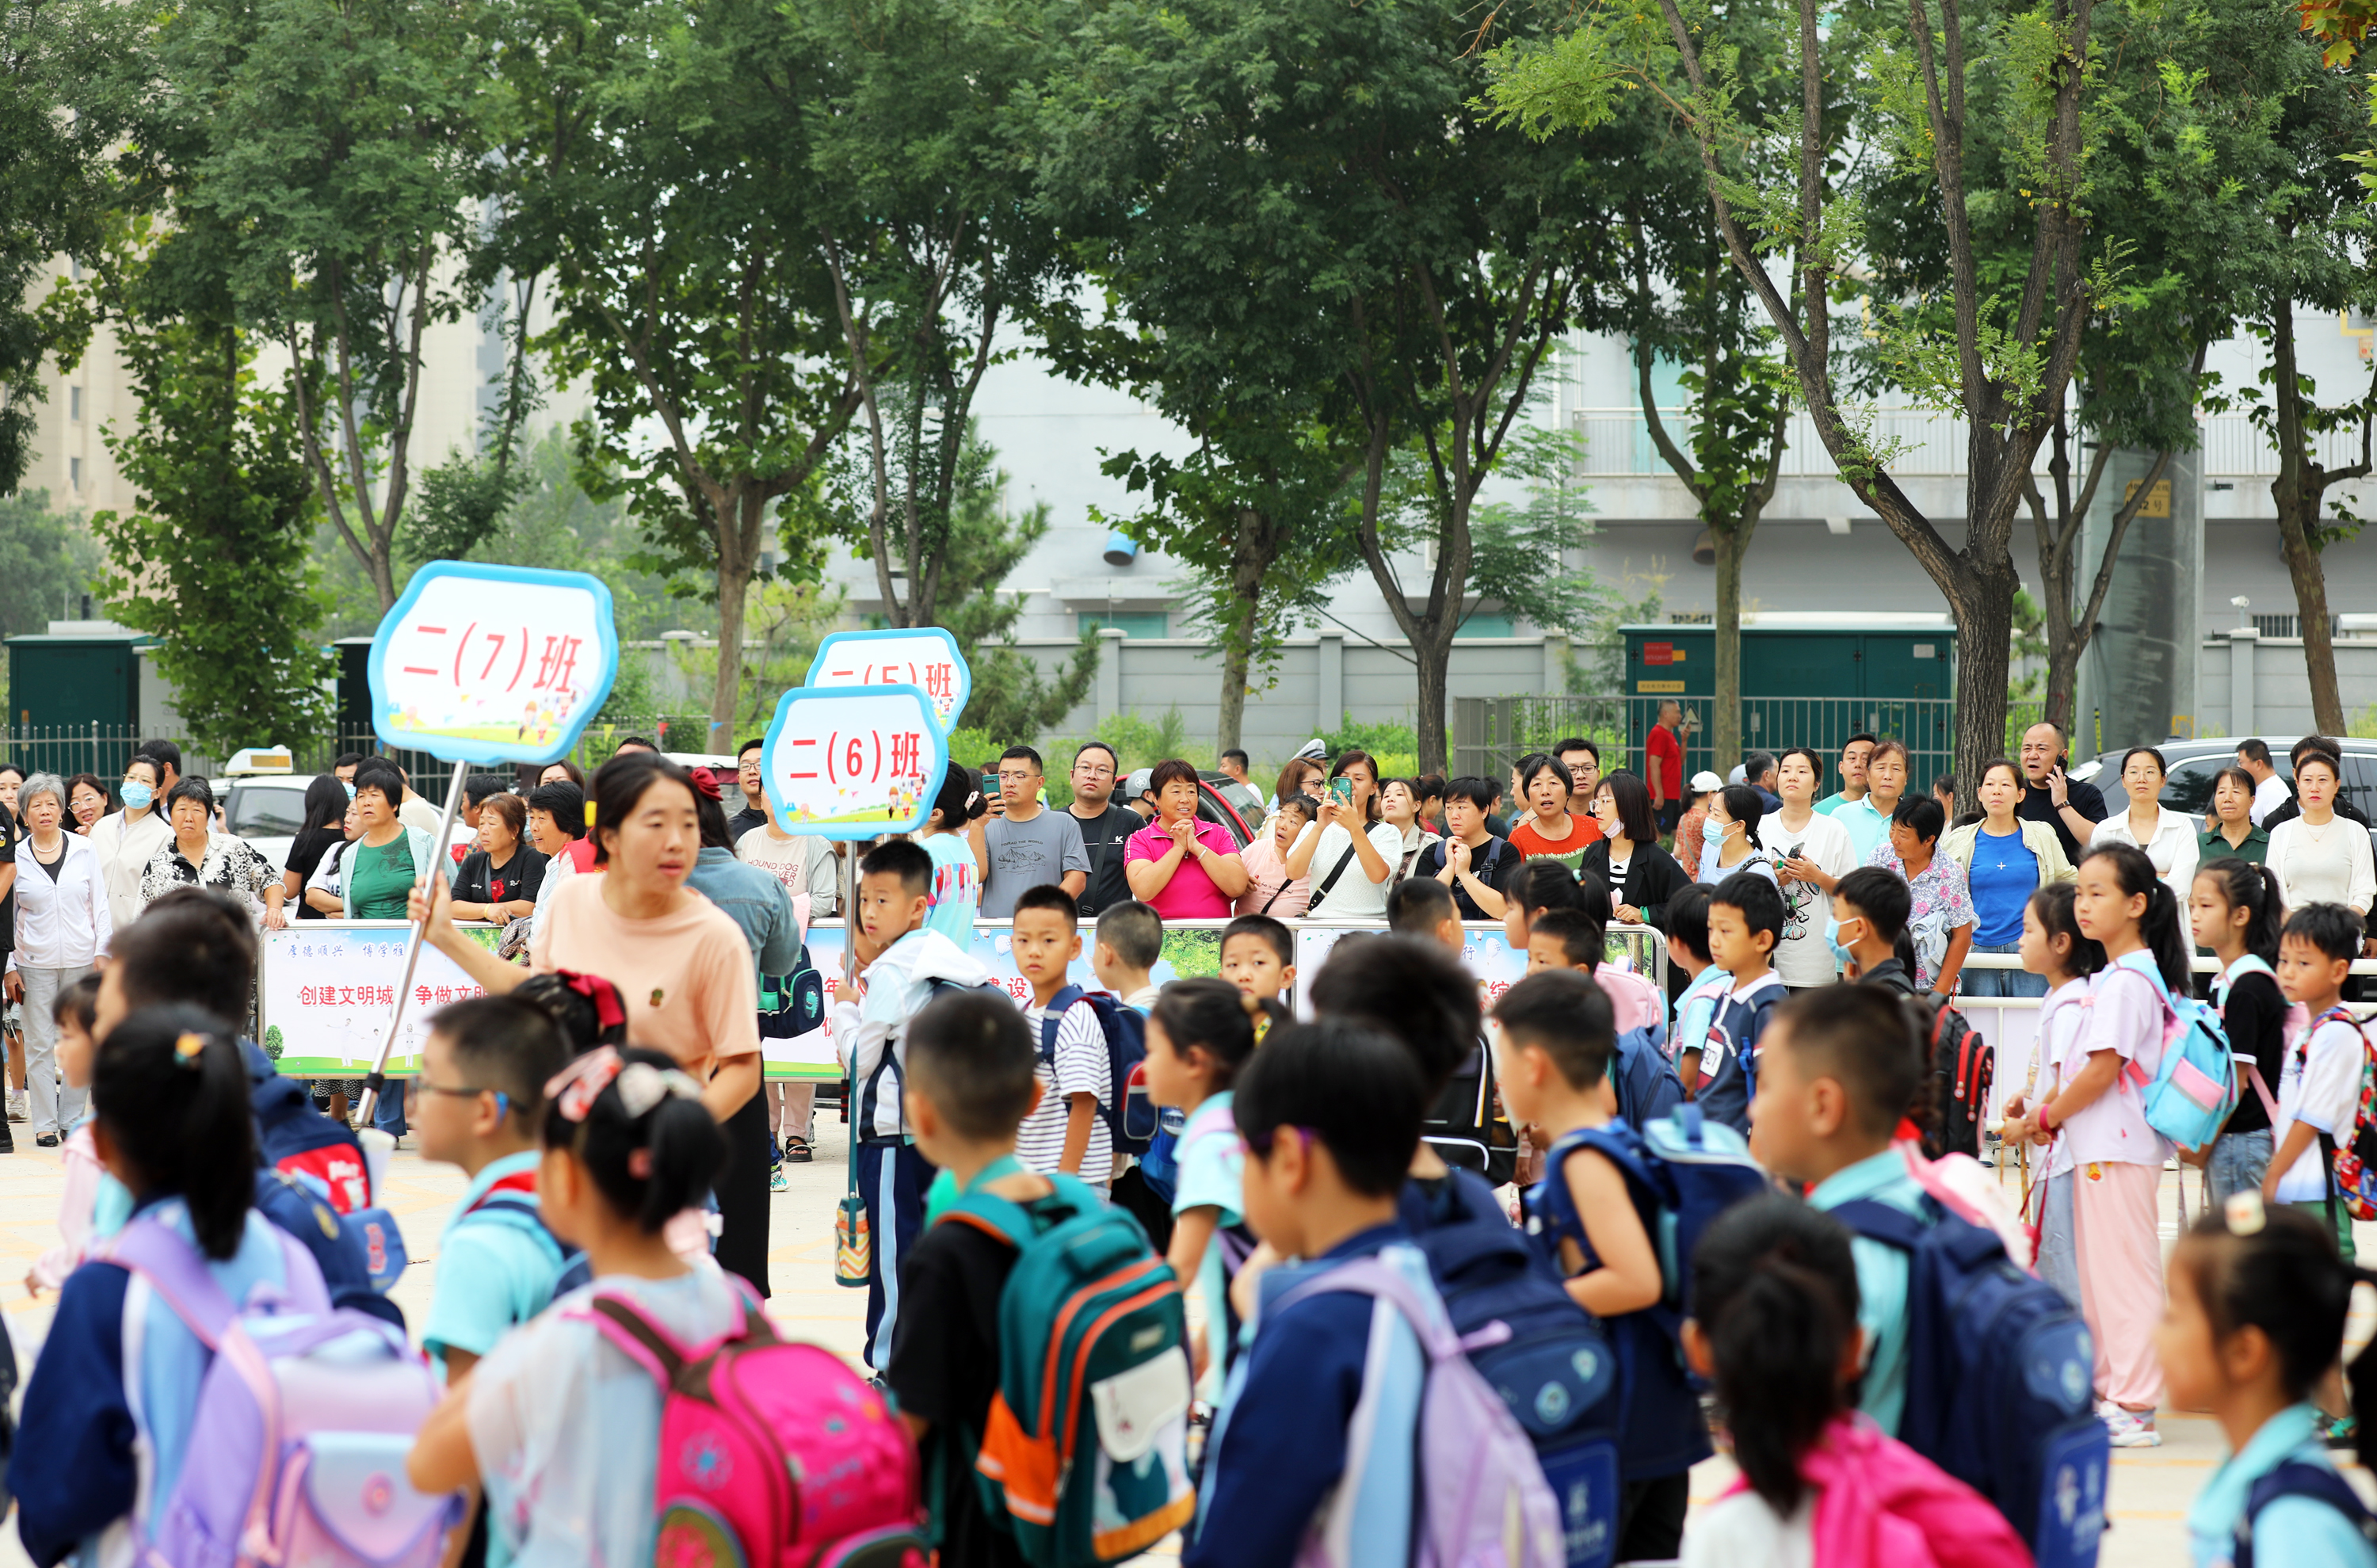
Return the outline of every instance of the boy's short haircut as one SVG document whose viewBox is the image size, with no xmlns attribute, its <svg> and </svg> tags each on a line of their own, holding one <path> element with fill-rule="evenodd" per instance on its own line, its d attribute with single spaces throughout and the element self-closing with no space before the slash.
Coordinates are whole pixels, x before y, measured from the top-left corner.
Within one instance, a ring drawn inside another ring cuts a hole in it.
<svg viewBox="0 0 2377 1568">
<path fill-rule="evenodd" d="M 1450 888 L 1433 877 L 1415 876 L 1404 879 L 1391 892 L 1387 903 L 1387 916 L 1390 931 L 1398 935 L 1435 937 L 1445 920 L 1457 918 L 1456 906 Z"/>
<path fill-rule="evenodd" d="M 1036 1056 L 1031 1030 L 1019 1009 L 1003 996 L 981 989 L 944 994 L 911 1020 L 906 1034 L 906 1081 L 908 1087 L 930 1103 L 956 1133 L 973 1142 L 1012 1137 L 1032 1107 Z"/>
<path fill-rule="evenodd" d="M 1515 900 L 1524 914 L 1532 915 L 1535 910 L 1576 907 L 1581 898 L 1576 874 L 1556 859 L 1546 857 L 1523 858 L 1512 856 L 1512 863 L 1504 874 L 1500 890 L 1507 901 Z"/>
<path fill-rule="evenodd" d="M 1703 884 L 1694 883 L 1672 897 L 1665 907 L 1668 938 L 1702 961 L 1711 960 L 1707 919 L 1711 891 Z"/>
<path fill-rule="evenodd" d="M 1480 1018 L 1477 983 L 1458 956 L 1435 940 L 1390 935 L 1339 940 L 1310 985 L 1310 1001 L 1318 1015 L 1355 1020 L 1381 1030 L 1408 1047 L 1431 1097 L 1442 1090 L 1479 1047 Z"/>
<path fill-rule="evenodd" d="M 1225 951 L 1230 940 L 1241 937 L 1252 937 L 1269 944 L 1284 967 L 1295 964 L 1295 945 L 1293 934 L 1284 923 L 1273 917 L 1258 914 L 1239 916 L 1232 920 L 1222 934 L 1220 951 Z"/>
<path fill-rule="evenodd" d="M 1911 893 L 1903 878 L 1881 867 L 1866 867 L 1851 871 L 1836 883 L 1834 896 L 1836 904 L 1845 901 L 1869 924 L 1874 938 L 1893 944 L 1905 930 L 1911 905 Z"/>
<path fill-rule="evenodd" d="M 1907 1006 L 1893 992 L 1869 986 L 1832 986 L 1810 990 L 1786 999 L 1776 1008 L 1763 1037 L 1771 1048 L 1780 1027 L 1787 1024 L 1789 1047 L 1807 1078 L 1829 1077 L 1840 1083 L 1848 1099 L 1857 1128 L 1868 1136 L 1885 1137 L 1894 1129 L 1923 1083 L 1924 1062 Z"/>
<path fill-rule="evenodd" d="M 1776 884 L 1754 872 L 1736 872 L 1718 884 L 1711 895 L 1711 904 L 1722 904 L 1739 911 L 1751 933 L 1767 932 L 1778 945 L 1781 940 L 1786 912 Z"/>
<path fill-rule="evenodd" d="M 908 896 L 930 897 L 934 878 L 934 865 L 929 852 L 908 839 L 891 839 L 867 851 L 859 865 L 859 876 L 886 875 L 896 877 Z"/>
<path fill-rule="evenodd" d="M 1327 1018 L 1273 1028 L 1236 1081 L 1232 1115 L 1251 1154 L 1268 1159 L 1277 1129 L 1299 1129 L 1327 1147 L 1347 1186 L 1368 1197 L 1388 1197 L 1400 1191 L 1417 1146 L 1428 1095 L 1414 1057 L 1393 1039 L 1356 1020 Z"/>
<path fill-rule="evenodd" d="M 1001 753 L 999 760 L 1021 760 L 1029 761 L 1035 772 L 1045 772 L 1041 755 L 1033 747 L 1020 744 L 1009 747 Z"/>
<path fill-rule="evenodd" d="M 2330 903 L 2313 903 L 2290 912 L 2282 931 L 2282 939 L 2293 939 L 2308 943 L 2332 960 L 2351 960 L 2359 956 L 2363 937 L 2363 918 L 2346 906 Z"/>
<path fill-rule="evenodd" d="M 1151 970 L 1161 958 L 1164 931 L 1162 916 L 1145 903 L 1126 900 L 1106 908 L 1096 916 L 1095 932 L 1097 940 L 1110 947 L 1122 964 L 1138 970 Z"/>
<path fill-rule="evenodd" d="M 1506 1040 L 1517 1047 L 1541 1048 L 1571 1089 L 1591 1090 L 1605 1079 L 1616 1049 L 1614 1009 L 1607 996 L 1592 977 L 1577 970 L 1548 970 L 1528 976 L 1507 991 L 1492 1011 Z"/>
<path fill-rule="evenodd" d="M 222 890 L 187 886 L 172 889 L 151 903 L 137 920 L 113 933 L 111 960 L 129 1011 L 182 1002 L 201 1007 L 234 1031 L 245 1017 L 256 968 L 257 946 L 245 910 Z"/>
<path fill-rule="evenodd" d="M 1077 933 L 1080 915 L 1078 900 L 1059 885 L 1041 884 L 1025 890 L 1017 897 L 1013 913 L 1018 916 L 1028 910 L 1045 910 L 1060 914 Z"/>
<path fill-rule="evenodd" d="M 1571 965 L 1596 966 L 1606 956 L 1603 951 L 1605 929 L 1584 911 L 1574 909 L 1547 909 L 1535 918 L 1528 928 L 1530 940 L 1539 937 L 1556 940 L 1567 963 Z"/>
<path fill-rule="evenodd" d="M 473 998 L 441 1008 L 430 1020 L 433 1032 L 448 1039 L 461 1083 L 478 1090 L 493 1090 L 503 1095 L 527 1132 L 541 1135 L 545 1110 L 544 1085 L 568 1065 L 572 1052 L 549 1011 L 507 994 Z"/>
<path fill-rule="evenodd" d="M 90 973 L 59 990 L 54 998 L 52 1011 L 54 1021 L 63 1026 L 70 1022 L 87 1035 L 93 1029 L 101 976 L 96 973 Z"/>
<path fill-rule="evenodd" d="M 1482 812 L 1489 812 L 1499 793 L 1499 786 L 1488 780 L 1473 775 L 1452 779 L 1444 788 L 1443 798 L 1448 803 L 1454 799 L 1466 800 Z"/>
</svg>

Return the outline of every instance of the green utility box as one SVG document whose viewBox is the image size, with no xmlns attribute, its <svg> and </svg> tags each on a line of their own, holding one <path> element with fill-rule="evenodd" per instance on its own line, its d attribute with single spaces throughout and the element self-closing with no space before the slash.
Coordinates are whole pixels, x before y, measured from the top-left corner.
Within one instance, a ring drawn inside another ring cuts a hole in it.
<svg viewBox="0 0 2377 1568">
<path fill-rule="evenodd" d="M 24 635 L 6 639 L 9 658 L 10 726 L 19 730 L 87 729 L 95 723 L 106 730 L 137 728 L 139 719 L 139 649 L 146 639 L 128 630 L 115 633 L 66 633 Z"/>
</svg>

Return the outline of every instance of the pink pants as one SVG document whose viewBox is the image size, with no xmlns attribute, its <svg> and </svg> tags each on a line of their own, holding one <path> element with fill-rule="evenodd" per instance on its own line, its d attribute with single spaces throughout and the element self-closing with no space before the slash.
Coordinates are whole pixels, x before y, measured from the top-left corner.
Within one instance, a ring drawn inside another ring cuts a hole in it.
<svg viewBox="0 0 2377 1568">
<path fill-rule="evenodd" d="M 2164 1305 L 2163 1264 L 2158 1227 L 2159 1167 L 2136 1164 L 2103 1163 L 2079 1165 L 2072 1177 L 2074 1236 L 2084 1316 L 2096 1341 L 2096 1385 L 2099 1396 L 2132 1411 L 2151 1411 L 2164 1394 L 2162 1374 L 2153 1348 L 2153 1335 Z"/>
</svg>

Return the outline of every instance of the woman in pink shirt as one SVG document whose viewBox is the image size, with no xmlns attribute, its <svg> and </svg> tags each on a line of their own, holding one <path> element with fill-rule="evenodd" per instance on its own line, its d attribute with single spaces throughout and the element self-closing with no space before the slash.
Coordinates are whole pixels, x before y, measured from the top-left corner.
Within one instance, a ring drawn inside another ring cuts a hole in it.
<svg viewBox="0 0 2377 1568">
<path fill-rule="evenodd" d="M 1126 844 L 1126 876 L 1133 897 L 1152 906 L 1166 919 L 1229 919 L 1233 901 L 1251 885 L 1235 841 L 1224 828 L 1198 819 L 1199 787 L 1195 767 L 1181 760 L 1165 760 L 1153 769 L 1149 786 L 1157 799 L 1156 820 L 1131 836 Z"/>
</svg>

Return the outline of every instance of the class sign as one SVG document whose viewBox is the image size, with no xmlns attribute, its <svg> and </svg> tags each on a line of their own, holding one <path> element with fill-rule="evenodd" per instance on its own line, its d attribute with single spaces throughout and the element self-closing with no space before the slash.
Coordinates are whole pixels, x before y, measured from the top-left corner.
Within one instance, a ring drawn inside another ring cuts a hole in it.
<svg viewBox="0 0 2377 1568">
<path fill-rule="evenodd" d="M 900 685 L 914 686 L 926 694 L 943 734 L 955 728 L 970 697 L 971 671 L 951 633 L 940 627 L 833 633 L 823 640 L 807 674 L 807 686 L 821 688 L 878 688 Z"/>
<path fill-rule="evenodd" d="M 611 597 L 603 582 L 588 574 L 436 561 L 417 571 L 375 636 L 368 664 L 375 732 L 389 747 L 420 749 L 447 761 L 542 763 L 565 757 L 609 693 L 619 659 Z"/>
<path fill-rule="evenodd" d="M 914 832 L 922 827 L 945 771 L 947 748 L 931 698 L 919 687 L 902 684 L 840 688 L 797 688 L 783 693 L 766 735 L 762 757 L 765 787 L 779 825 L 789 832 L 852 840 Z"/>
</svg>

